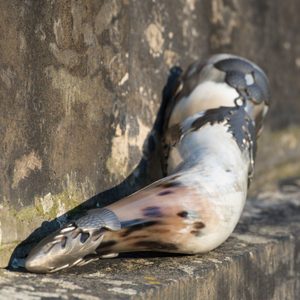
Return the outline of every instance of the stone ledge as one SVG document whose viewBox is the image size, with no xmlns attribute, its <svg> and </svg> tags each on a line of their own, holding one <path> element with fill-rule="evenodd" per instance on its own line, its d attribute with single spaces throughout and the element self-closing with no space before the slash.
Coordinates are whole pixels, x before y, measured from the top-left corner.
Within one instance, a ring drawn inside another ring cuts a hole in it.
<svg viewBox="0 0 300 300">
<path fill-rule="evenodd" d="M 296 299 L 296 295 L 300 295 L 300 192 L 294 189 L 286 189 L 285 193 L 279 192 L 265 193 L 254 199 L 249 199 L 243 216 L 237 228 L 227 242 L 217 249 L 205 255 L 191 256 L 141 254 L 114 259 L 102 260 L 83 267 L 50 275 L 40 275 L 12 272 L 5 270 L 0 271 L 0 299 L 25 299 L 145 299 Z"/>
</svg>

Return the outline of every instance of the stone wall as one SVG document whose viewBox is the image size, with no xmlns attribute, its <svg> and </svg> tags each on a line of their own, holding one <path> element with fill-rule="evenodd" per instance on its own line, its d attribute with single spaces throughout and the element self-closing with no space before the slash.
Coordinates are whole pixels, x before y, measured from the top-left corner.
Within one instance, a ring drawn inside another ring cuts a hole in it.
<svg viewBox="0 0 300 300">
<path fill-rule="evenodd" d="M 141 158 L 143 144 L 154 123 L 161 100 L 161 93 L 167 79 L 170 68 L 177 64 L 184 68 L 197 59 L 206 57 L 217 52 L 229 52 L 244 56 L 255 61 L 268 73 L 271 83 L 273 103 L 261 143 L 257 167 L 258 178 L 265 178 L 253 184 L 261 190 L 267 181 L 273 182 L 279 178 L 300 174 L 298 161 L 300 130 L 300 104 L 297 100 L 300 93 L 300 38 L 298 30 L 300 2 L 293 0 L 283 1 L 265 0 L 207 0 L 203 1 L 189 0 L 139 1 L 130 0 L 34 1 L 0 0 L 0 198 L 0 266 L 5 266 L 15 245 L 24 239 L 44 220 L 52 220 L 96 194 L 117 185 L 132 172 Z M 134 190 L 139 186 L 130 182 L 121 189 L 108 192 L 100 199 L 110 201 Z"/>
</svg>

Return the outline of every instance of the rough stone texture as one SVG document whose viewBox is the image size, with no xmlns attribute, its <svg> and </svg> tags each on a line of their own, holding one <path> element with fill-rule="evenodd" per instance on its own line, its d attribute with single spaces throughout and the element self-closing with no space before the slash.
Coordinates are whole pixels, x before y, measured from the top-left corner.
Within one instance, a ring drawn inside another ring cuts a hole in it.
<svg viewBox="0 0 300 300">
<path fill-rule="evenodd" d="M 193 61 L 216 52 L 231 52 L 253 59 L 266 70 L 270 78 L 273 100 L 266 132 L 262 138 L 257 167 L 259 178 L 252 186 L 254 194 L 269 181 L 288 176 L 300 174 L 299 157 L 299 141 L 300 105 L 298 101 L 300 68 L 300 37 L 298 33 L 298 13 L 300 5 L 296 0 L 285 1 L 261 0 L 250 1 L 226 0 L 199 1 L 191 0 L 137 1 L 132 0 L 90 1 L 13 0 L 9 1 L 0 0 L 0 231 L 0 266 L 4 267 L 17 243 L 23 240 L 44 220 L 52 220 L 85 200 L 102 191 L 113 187 L 127 177 L 139 162 L 144 141 L 154 122 L 161 100 L 161 92 L 166 82 L 169 69 L 177 63 L 184 68 Z M 112 201 L 135 190 L 145 183 L 131 181 L 96 198 L 98 202 Z M 53 229 L 55 224 L 48 225 Z"/>
<path fill-rule="evenodd" d="M 84 299 L 88 300 L 105 299 L 201 299 L 205 300 L 218 299 L 263 299 L 268 300 L 297 299 L 300 293 L 300 182 L 292 181 L 281 185 L 281 191 L 261 194 L 259 198 L 249 200 L 241 221 L 234 233 L 221 247 L 205 255 L 189 256 L 183 256 L 139 254 L 115 259 L 102 260 L 83 267 L 76 268 L 51 275 L 38 275 L 0 271 L 0 299 Z"/>
</svg>

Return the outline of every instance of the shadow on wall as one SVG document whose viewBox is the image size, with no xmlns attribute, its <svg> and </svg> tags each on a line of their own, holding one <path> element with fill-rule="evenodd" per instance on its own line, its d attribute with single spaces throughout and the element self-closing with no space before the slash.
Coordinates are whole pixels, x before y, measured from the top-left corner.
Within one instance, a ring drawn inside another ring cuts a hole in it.
<svg viewBox="0 0 300 300">
<path fill-rule="evenodd" d="M 131 194 L 163 176 L 162 169 L 161 140 L 165 116 L 170 104 L 171 96 L 178 85 L 178 79 L 182 72 L 181 68 L 175 66 L 170 69 L 168 79 L 162 94 L 162 101 L 155 121 L 152 129 L 146 140 L 144 141 L 142 158 L 140 162 L 133 172 L 120 184 L 96 195 L 59 217 L 51 221 L 46 221 L 42 223 L 40 227 L 35 230 L 27 239 L 23 241 L 16 247 L 11 256 L 8 268 L 15 269 L 22 266 L 22 262 L 29 252 L 31 248 L 45 237 L 53 232 L 66 223 L 81 216 L 87 210 L 98 207 L 100 208 L 108 205 L 118 200 Z"/>
</svg>

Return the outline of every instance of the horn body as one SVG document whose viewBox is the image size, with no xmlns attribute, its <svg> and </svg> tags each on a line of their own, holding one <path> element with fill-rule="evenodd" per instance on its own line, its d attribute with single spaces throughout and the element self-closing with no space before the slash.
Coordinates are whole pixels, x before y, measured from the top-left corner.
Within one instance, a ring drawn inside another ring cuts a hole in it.
<svg viewBox="0 0 300 300">
<path fill-rule="evenodd" d="M 207 252 L 217 247 L 227 239 L 234 229 L 242 213 L 253 171 L 257 137 L 261 130 L 263 121 L 268 109 L 270 97 L 267 77 L 261 69 L 253 63 L 241 57 L 225 54 L 220 54 L 212 57 L 203 63 L 195 63 L 181 76 L 172 94 L 171 104 L 166 114 L 163 129 L 163 149 L 162 166 L 165 177 L 143 189 L 102 209 L 92 209 L 82 217 L 68 224 L 43 240 L 31 250 L 25 262 L 26 269 L 32 272 L 52 272 L 76 265 L 81 265 L 101 257 L 112 257 L 121 252 L 140 251 L 158 251 L 191 254 Z"/>
</svg>

